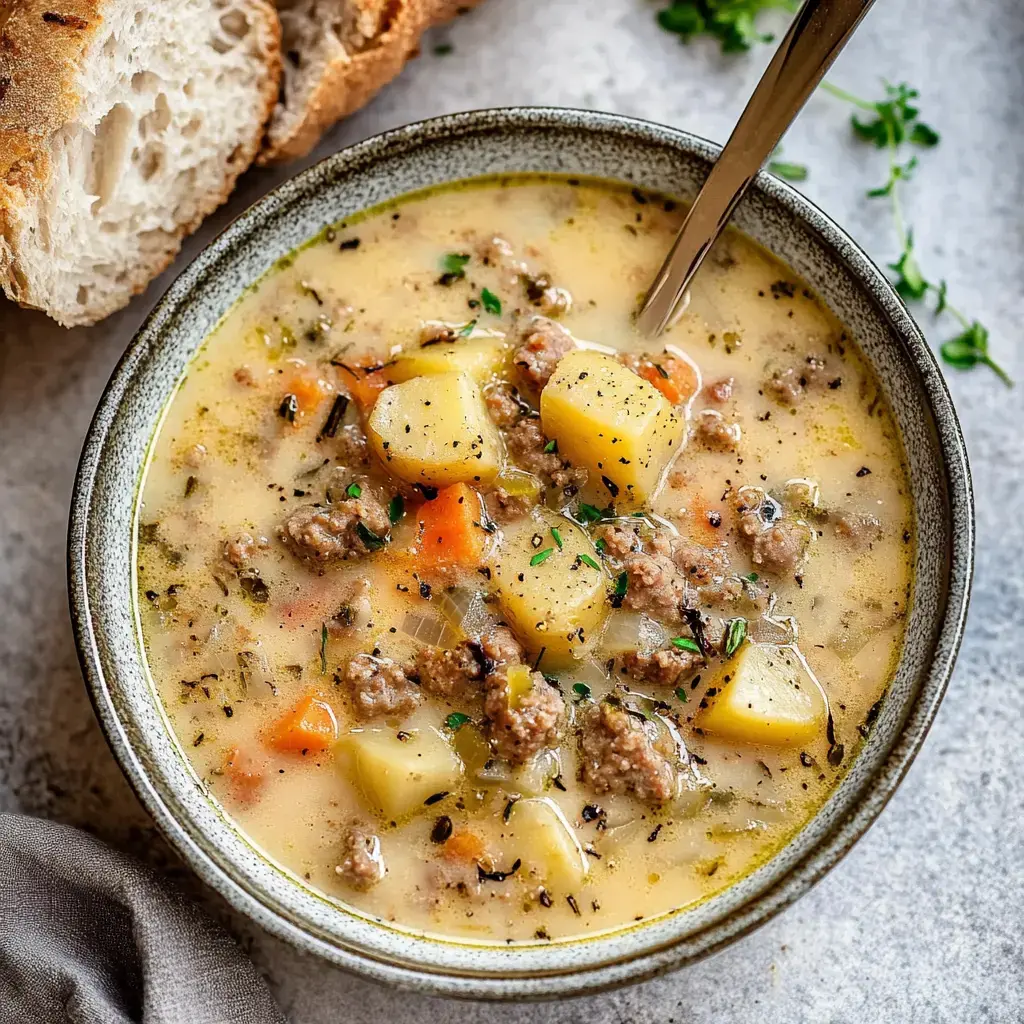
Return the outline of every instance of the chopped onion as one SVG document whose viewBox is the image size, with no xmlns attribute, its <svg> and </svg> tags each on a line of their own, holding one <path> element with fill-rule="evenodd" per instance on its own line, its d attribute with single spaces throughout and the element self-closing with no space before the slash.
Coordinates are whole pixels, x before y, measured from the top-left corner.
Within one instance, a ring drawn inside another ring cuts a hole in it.
<svg viewBox="0 0 1024 1024">
<path fill-rule="evenodd" d="M 436 616 L 422 614 L 410 611 L 406 613 L 401 626 L 401 631 L 420 643 L 443 648 L 449 648 L 458 643 L 459 637 L 446 621 Z"/>
<path fill-rule="evenodd" d="M 664 645 L 668 638 L 666 632 L 660 624 L 645 614 L 618 610 L 611 614 L 601 643 L 601 650 L 605 657 L 612 657 L 633 651 L 645 655 L 649 655 Z"/>
<path fill-rule="evenodd" d="M 504 784 L 511 782 L 513 778 L 513 770 L 508 761 L 493 759 L 486 762 L 475 774 L 476 778 L 485 783 Z"/>
<path fill-rule="evenodd" d="M 525 793 L 531 796 L 543 795 L 549 787 L 552 779 L 562 772 L 561 759 L 558 751 L 553 749 L 544 749 L 517 771 L 515 777 L 517 786 L 522 788 Z"/>
<path fill-rule="evenodd" d="M 491 628 L 496 622 L 486 603 L 484 594 L 466 587 L 456 587 L 450 592 L 446 591 L 440 595 L 438 602 L 443 613 L 451 625 L 472 639 L 477 639 Z"/>
</svg>

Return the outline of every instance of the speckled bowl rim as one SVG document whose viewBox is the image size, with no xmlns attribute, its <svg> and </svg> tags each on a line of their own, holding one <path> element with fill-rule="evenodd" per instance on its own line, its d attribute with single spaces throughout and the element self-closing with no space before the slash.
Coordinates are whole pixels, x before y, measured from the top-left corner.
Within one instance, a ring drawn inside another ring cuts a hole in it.
<svg viewBox="0 0 1024 1024">
<path fill-rule="evenodd" d="M 68 539 L 68 575 L 72 620 L 81 664 L 94 707 L 112 750 L 134 790 L 164 834 L 199 876 L 248 917 L 297 947 L 367 977 L 411 990 L 470 998 L 511 999 L 563 997 L 597 991 L 647 979 L 708 955 L 768 921 L 821 878 L 871 825 L 901 781 L 926 736 L 948 682 L 963 633 L 973 569 L 974 510 L 966 448 L 948 391 L 930 348 L 886 277 L 833 221 L 787 184 L 762 172 L 751 190 L 756 199 L 804 232 L 850 275 L 903 353 L 893 357 L 912 378 L 921 395 L 942 465 L 933 469 L 945 483 L 948 504 L 946 588 L 928 625 L 934 637 L 928 668 L 917 670 L 921 681 L 904 705 L 882 707 L 891 733 L 880 748 L 872 731 L 854 766 L 870 755 L 867 773 L 848 788 L 849 775 L 814 819 L 779 853 L 754 873 L 691 911 L 683 911 L 608 934 L 521 951 L 438 942 L 454 951 L 448 961 L 433 949 L 435 939 L 406 937 L 342 910 L 360 941 L 327 933 L 312 917 L 269 897 L 205 835 L 190 828 L 160 766 L 147 762 L 137 712 L 118 701 L 120 674 L 139 667 L 109 653 L 113 643 L 138 645 L 122 609 L 105 605 L 95 575 L 102 569 L 101 554 L 89 544 L 103 534 L 105 511 L 96 489 L 98 474 L 133 474 L 123 485 L 135 489 L 138 469 L 116 470 L 108 442 L 122 406 L 130 403 L 146 358 L 161 346 L 161 337 L 187 310 L 192 293 L 231 251 L 271 229 L 275 213 L 314 194 L 322 182 L 370 168 L 386 175 L 389 162 L 426 145 L 446 145 L 474 135 L 483 140 L 503 133 L 560 132 L 585 138 L 588 134 L 639 147 L 661 147 L 684 161 L 713 162 L 720 149 L 706 140 L 666 126 L 616 115 L 560 108 L 505 108 L 450 115 L 414 124 L 366 140 L 333 155 L 275 189 L 241 215 L 193 261 L 168 289 L 127 349 L 107 385 L 86 438 L 73 492 Z M 743 227 L 743 204 L 736 215 Z"/>
</svg>

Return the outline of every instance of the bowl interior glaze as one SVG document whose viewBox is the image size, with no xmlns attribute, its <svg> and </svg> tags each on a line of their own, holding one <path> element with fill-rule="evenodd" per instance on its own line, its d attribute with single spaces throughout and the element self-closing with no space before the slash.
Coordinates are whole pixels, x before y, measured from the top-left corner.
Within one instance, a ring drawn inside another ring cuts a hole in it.
<svg viewBox="0 0 1024 1024">
<path fill-rule="evenodd" d="M 524 170 L 598 175 L 692 199 L 718 151 L 712 144 L 667 127 L 604 114 L 556 109 L 507 109 L 449 116 L 400 129 L 340 152 L 284 184 L 243 214 L 179 276 L 135 338 L 110 380 L 87 438 L 74 493 L 69 540 L 69 586 L 79 652 L 96 711 L 122 768 L 156 822 L 200 876 L 250 917 L 298 946 L 370 978 L 438 994 L 491 998 L 562 997 L 646 978 L 706 955 L 764 922 L 819 879 L 870 825 L 896 787 L 926 734 L 951 672 L 965 617 L 972 568 L 973 511 L 964 443 L 944 382 L 924 339 L 885 277 L 835 224 L 786 184 L 762 173 L 735 214 L 734 223 L 802 275 L 857 338 L 887 394 L 906 449 L 919 541 L 905 648 L 875 726 L 846 776 L 819 812 L 778 854 L 732 887 L 699 905 L 601 936 L 507 948 L 427 936 L 375 921 L 317 893 L 262 855 L 204 792 L 171 731 L 142 658 L 135 605 L 133 540 L 137 490 L 151 440 L 173 389 L 199 345 L 245 289 L 283 256 L 328 224 L 403 193 L 460 178 Z"/>
</svg>

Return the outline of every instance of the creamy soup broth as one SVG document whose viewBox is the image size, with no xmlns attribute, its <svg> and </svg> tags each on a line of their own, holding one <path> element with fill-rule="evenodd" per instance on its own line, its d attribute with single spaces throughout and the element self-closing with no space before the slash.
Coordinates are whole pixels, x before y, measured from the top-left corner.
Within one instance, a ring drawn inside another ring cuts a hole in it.
<svg viewBox="0 0 1024 1024">
<path fill-rule="evenodd" d="M 202 347 L 167 408 L 146 472 L 138 516 L 138 605 L 148 663 L 172 726 L 201 783 L 254 842 L 305 884 L 381 920 L 471 939 L 546 941 L 613 928 L 692 904 L 726 887 L 780 848 L 823 802 L 867 735 L 900 649 L 911 586 L 912 519 L 899 439 L 876 380 L 840 324 L 792 272 L 738 232 L 726 232 L 697 278 L 683 318 L 653 346 L 636 335 L 630 318 L 682 219 L 673 201 L 602 182 L 528 177 L 472 182 L 412 196 L 336 226 L 280 264 L 240 300 Z M 619 415 L 618 426 L 595 428 L 593 416 Z"/>
</svg>

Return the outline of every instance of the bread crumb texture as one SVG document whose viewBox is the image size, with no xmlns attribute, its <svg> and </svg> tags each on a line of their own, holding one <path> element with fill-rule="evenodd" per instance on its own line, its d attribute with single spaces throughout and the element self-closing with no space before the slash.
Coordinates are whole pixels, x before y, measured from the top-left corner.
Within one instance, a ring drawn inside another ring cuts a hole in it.
<svg viewBox="0 0 1024 1024">
<path fill-rule="evenodd" d="M 281 96 L 273 115 L 260 161 L 267 165 L 305 156 L 334 123 L 365 105 L 377 91 L 396 77 L 409 59 L 417 54 L 423 33 L 429 28 L 467 11 L 480 0 L 277 0 L 283 35 L 284 75 Z"/>
<path fill-rule="evenodd" d="M 229 196 L 237 177 L 256 157 L 281 86 L 280 27 L 274 8 L 264 0 L 178 0 L 155 3 L 125 0 L 13 0 L 0 11 L 0 283 L 10 299 L 44 311 L 66 326 L 92 323 L 119 308 L 169 264 L 185 236 Z"/>
</svg>

